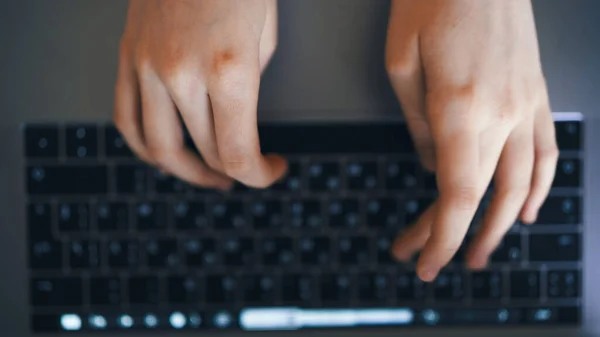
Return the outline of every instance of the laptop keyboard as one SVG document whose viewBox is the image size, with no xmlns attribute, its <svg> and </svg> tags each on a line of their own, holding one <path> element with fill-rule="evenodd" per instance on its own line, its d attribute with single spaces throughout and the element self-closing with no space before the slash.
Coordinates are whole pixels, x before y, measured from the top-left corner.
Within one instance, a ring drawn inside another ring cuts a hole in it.
<svg viewBox="0 0 600 337">
<path fill-rule="evenodd" d="M 473 273 L 464 266 L 463 249 L 432 283 L 423 283 L 415 274 L 414 263 L 398 263 L 389 253 L 395 235 L 418 217 L 436 197 L 435 178 L 421 169 L 404 124 L 315 124 L 261 125 L 260 130 L 263 151 L 283 153 L 291 162 L 287 177 L 267 189 L 257 190 L 238 185 L 231 192 L 223 193 L 191 186 L 159 172 L 135 159 L 113 126 L 96 124 L 29 124 L 24 129 L 26 160 L 27 217 L 31 329 L 38 332 L 59 331 L 133 331 L 163 329 L 228 331 L 322 329 L 399 326 L 572 325 L 580 324 L 582 237 L 582 123 L 578 114 L 556 114 L 556 129 L 561 155 L 553 188 L 534 226 L 514 225 L 493 256 L 488 269 Z M 471 229 L 476 228 L 483 212 L 479 211 Z"/>
</svg>

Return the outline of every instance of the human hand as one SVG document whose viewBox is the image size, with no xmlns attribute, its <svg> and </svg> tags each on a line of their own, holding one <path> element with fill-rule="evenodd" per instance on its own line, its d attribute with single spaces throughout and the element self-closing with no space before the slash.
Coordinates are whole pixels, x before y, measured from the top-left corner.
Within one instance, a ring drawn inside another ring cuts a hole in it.
<svg viewBox="0 0 600 337">
<path fill-rule="evenodd" d="M 386 55 L 386 63 L 392 85 L 403 107 L 407 122 L 424 167 L 436 173 L 439 197 L 417 222 L 395 241 L 393 252 L 399 260 L 408 260 L 417 251 L 422 250 L 417 265 L 417 274 L 425 281 L 431 281 L 452 258 L 460 247 L 482 198 L 493 177 L 493 195 L 479 231 L 467 252 L 467 265 L 475 269 L 484 268 L 489 257 L 518 217 L 525 223 L 533 223 L 553 181 L 558 155 L 554 126 L 539 56 L 535 23 L 530 0 L 428 0 L 424 1 L 392 0 Z"/>
<path fill-rule="evenodd" d="M 227 190 L 234 179 L 252 187 L 266 187 L 281 177 L 286 169 L 286 162 L 282 157 L 275 155 L 262 156 L 257 129 L 257 104 L 261 73 L 275 51 L 277 40 L 277 15 L 276 0 L 235 1 L 231 0 L 130 0 L 126 26 L 121 42 L 118 74 L 115 92 L 114 121 L 129 146 L 141 159 L 191 184 Z M 203 159 L 184 146 L 184 136 L 179 113 Z"/>
</svg>

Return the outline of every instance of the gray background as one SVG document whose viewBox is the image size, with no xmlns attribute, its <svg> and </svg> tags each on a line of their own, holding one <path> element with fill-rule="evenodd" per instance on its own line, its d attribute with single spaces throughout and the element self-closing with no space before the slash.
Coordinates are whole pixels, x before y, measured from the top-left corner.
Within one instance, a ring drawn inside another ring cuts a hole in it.
<svg viewBox="0 0 600 337">
<path fill-rule="evenodd" d="M 118 42 L 123 27 L 127 0 L 0 0 L 0 272 L 0 331 L 9 336 L 26 336 L 27 326 L 25 236 L 23 205 L 22 145 L 18 127 L 21 122 L 64 119 L 81 120 L 110 120 Z M 383 66 L 383 51 L 389 2 L 385 0 L 281 0 L 280 5 L 280 45 L 272 63 L 265 74 L 261 89 L 260 119 L 314 119 L 318 118 L 375 119 L 399 118 L 400 110 L 386 78 Z M 591 286 L 600 282 L 600 271 L 593 267 L 592 255 L 599 256 L 594 247 L 600 238 L 600 229 L 594 226 L 600 204 L 590 198 L 591 192 L 600 188 L 599 181 L 590 174 L 599 168 L 600 160 L 592 144 L 599 144 L 600 137 L 591 132 L 600 125 L 597 110 L 600 82 L 600 0 L 535 0 L 535 7 L 543 62 L 546 72 L 553 111 L 582 111 L 587 118 L 586 213 L 585 259 L 586 317 L 589 328 L 600 334 L 600 322 L 592 322 L 591 318 L 600 316 L 600 288 Z"/>
</svg>

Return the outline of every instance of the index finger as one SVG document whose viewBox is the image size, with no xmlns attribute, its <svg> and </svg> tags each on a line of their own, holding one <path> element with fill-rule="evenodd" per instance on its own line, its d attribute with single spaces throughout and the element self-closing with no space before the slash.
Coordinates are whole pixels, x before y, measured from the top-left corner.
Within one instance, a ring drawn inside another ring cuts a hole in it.
<svg viewBox="0 0 600 337">
<path fill-rule="evenodd" d="M 232 51 L 224 51 L 217 55 L 213 64 L 212 77 L 209 81 L 208 92 L 212 103 L 218 151 L 223 169 L 227 175 L 250 187 L 262 188 L 270 185 L 279 179 L 286 170 L 286 162 L 282 157 L 274 155 L 263 156 L 260 147 L 257 122 L 257 110 L 260 76 L 260 68 L 258 56 L 254 59 L 236 54 Z"/>
</svg>

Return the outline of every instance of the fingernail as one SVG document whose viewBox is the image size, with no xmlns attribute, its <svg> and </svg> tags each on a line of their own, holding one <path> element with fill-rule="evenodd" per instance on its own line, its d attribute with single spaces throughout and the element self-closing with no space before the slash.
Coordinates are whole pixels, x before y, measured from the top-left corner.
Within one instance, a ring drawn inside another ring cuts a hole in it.
<svg viewBox="0 0 600 337">
<path fill-rule="evenodd" d="M 427 282 L 431 282 L 436 276 L 437 271 L 433 268 L 430 266 L 426 266 L 421 268 L 420 267 L 419 274 L 420 278 L 424 281 Z"/>
</svg>

